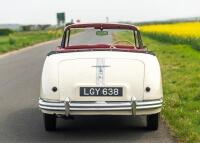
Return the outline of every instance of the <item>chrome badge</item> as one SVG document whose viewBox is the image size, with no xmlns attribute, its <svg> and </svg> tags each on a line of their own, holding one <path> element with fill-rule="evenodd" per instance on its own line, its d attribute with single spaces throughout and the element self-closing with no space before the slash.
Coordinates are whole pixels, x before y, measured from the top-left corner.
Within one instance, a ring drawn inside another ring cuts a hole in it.
<svg viewBox="0 0 200 143">
<path fill-rule="evenodd" d="M 111 67 L 107 65 L 105 65 L 105 59 L 101 58 L 97 58 L 96 61 L 96 66 L 92 66 L 92 67 L 96 67 L 96 84 L 99 85 L 104 85 L 105 83 L 105 68 L 107 67 Z"/>
</svg>

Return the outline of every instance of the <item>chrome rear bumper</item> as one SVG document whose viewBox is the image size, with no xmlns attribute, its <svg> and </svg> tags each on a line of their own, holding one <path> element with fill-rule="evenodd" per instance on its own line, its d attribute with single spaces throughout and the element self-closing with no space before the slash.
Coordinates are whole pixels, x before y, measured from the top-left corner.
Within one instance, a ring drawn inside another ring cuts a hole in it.
<svg viewBox="0 0 200 143">
<path fill-rule="evenodd" d="M 39 99 L 39 106 L 41 110 L 52 111 L 64 111 L 66 116 L 70 115 L 71 112 L 92 111 L 131 111 L 133 115 L 139 110 L 145 110 L 161 108 L 163 101 L 162 99 L 151 100 L 145 101 L 113 101 L 99 102 L 95 102 L 77 101 L 71 101 L 70 103 L 69 99 L 64 100 L 66 101 L 58 102 L 54 102 L 48 101 L 41 99 Z"/>
</svg>

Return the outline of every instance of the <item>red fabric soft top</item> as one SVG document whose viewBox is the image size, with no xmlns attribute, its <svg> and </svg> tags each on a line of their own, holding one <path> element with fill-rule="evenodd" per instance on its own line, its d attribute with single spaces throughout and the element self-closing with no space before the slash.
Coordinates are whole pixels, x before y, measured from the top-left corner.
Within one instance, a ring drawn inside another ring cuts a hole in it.
<svg viewBox="0 0 200 143">
<path fill-rule="evenodd" d="M 113 23 L 89 23 L 85 24 L 73 24 L 66 27 L 67 29 L 74 28 L 88 28 L 93 27 L 97 29 L 121 29 L 134 30 L 138 30 L 138 28 L 136 26 L 132 25 L 125 24 Z"/>
</svg>

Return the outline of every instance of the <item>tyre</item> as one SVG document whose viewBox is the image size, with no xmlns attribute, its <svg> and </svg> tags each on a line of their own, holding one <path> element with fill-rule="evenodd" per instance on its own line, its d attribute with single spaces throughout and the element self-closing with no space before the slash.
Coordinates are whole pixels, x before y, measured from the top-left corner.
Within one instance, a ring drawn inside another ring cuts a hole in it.
<svg viewBox="0 0 200 143">
<path fill-rule="evenodd" d="M 47 114 L 44 113 L 43 115 L 44 121 L 45 130 L 48 131 L 52 131 L 56 130 L 56 116 L 55 115 Z"/>
<path fill-rule="evenodd" d="M 147 115 L 147 128 L 150 130 L 157 130 L 159 125 L 159 114 L 157 113 L 158 114 Z"/>
</svg>

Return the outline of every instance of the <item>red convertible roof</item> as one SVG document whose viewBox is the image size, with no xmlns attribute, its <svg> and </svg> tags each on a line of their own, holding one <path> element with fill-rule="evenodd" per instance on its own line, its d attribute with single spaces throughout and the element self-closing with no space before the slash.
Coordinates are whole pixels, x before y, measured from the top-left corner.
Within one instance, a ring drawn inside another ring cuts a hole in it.
<svg viewBox="0 0 200 143">
<path fill-rule="evenodd" d="M 98 29 L 102 29 L 100 28 L 105 29 L 125 29 L 134 30 L 138 30 L 138 28 L 136 26 L 132 25 L 125 24 L 113 23 L 88 23 L 86 24 L 73 24 L 66 27 L 67 29 L 74 28 L 86 28 L 93 27 Z"/>
</svg>

